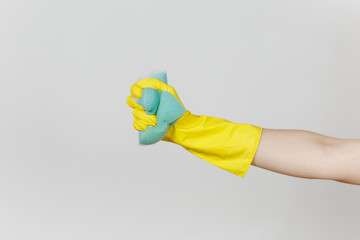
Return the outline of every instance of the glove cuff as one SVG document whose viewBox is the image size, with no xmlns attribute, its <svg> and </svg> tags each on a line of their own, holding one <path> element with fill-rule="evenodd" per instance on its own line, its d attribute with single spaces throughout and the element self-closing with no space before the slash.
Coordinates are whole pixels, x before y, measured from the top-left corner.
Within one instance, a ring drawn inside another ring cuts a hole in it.
<svg viewBox="0 0 360 240">
<path fill-rule="evenodd" d="M 180 118 L 174 126 L 170 127 L 166 135 L 163 140 L 175 143 L 183 147 L 190 152 L 208 162 L 223 169 L 233 173 L 239 176 L 244 177 L 254 157 L 261 138 L 262 128 L 257 126 L 243 123 L 234 123 L 224 119 L 214 117 L 210 117 L 202 115 L 198 116 L 193 114 L 187 110 L 184 115 Z"/>
</svg>

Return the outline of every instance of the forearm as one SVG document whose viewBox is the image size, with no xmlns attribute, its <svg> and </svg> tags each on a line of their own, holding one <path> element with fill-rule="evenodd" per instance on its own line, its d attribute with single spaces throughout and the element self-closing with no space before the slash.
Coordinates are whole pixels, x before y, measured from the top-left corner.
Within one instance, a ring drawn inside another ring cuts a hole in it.
<svg viewBox="0 0 360 240">
<path fill-rule="evenodd" d="M 334 138 L 308 131 L 302 130 L 289 130 L 263 129 L 261 140 L 252 164 L 253 165 L 276 172 L 297 177 L 321 179 L 328 179 L 360 185 L 360 140 L 349 140 Z"/>
</svg>

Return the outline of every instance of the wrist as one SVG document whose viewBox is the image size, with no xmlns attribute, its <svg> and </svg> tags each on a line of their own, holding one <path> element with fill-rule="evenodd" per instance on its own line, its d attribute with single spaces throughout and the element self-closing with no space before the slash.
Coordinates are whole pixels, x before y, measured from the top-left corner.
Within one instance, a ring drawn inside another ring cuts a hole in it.
<svg viewBox="0 0 360 240">
<path fill-rule="evenodd" d="M 186 112 L 178 119 L 174 125 L 169 127 L 167 134 L 165 136 L 162 140 L 176 143 L 177 135 L 182 129 L 189 129 L 193 127 L 193 126 L 197 124 L 197 120 L 199 116 L 197 116 L 191 113 L 190 111 L 186 110 Z"/>
</svg>

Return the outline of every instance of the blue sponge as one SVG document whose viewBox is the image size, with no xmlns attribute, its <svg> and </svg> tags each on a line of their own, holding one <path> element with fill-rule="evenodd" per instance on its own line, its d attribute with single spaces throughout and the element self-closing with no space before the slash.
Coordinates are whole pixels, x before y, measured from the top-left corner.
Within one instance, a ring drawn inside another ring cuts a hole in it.
<svg viewBox="0 0 360 240">
<path fill-rule="evenodd" d="M 161 140 L 166 134 L 170 126 L 174 125 L 176 122 L 186 111 L 184 107 L 170 92 L 158 90 L 151 88 L 146 88 L 142 90 L 142 94 L 141 98 L 137 101 L 145 110 L 146 114 L 153 115 L 157 115 L 157 122 L 155 127 L 150 125 L 147 129 L 143 131 L 139 131 L 139 144 L 153 144 Z M 155 78 L 167 84 L 167 76 L 166 72 L 160 72 L 150 76 L 149 78 Z"/>
</svg>

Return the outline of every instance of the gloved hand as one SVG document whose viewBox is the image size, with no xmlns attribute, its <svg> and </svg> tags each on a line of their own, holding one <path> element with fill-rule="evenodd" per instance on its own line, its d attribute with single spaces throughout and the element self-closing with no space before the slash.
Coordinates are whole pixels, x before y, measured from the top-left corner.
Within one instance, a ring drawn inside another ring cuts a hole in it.
<svg viewBox="0 0 360 240">
<path fill-rule="evenodd" d="M 139 144 L 153 144 L 161 140 L 165 136 L 168 131 L 169 127 L 175 124 L 178 119 L 184 114 L 186 110 L 176 93 L 175 90 L 168 87 L 167 91 L 158 90 L 150 87 L 146 87 L 148 88 L 143 88 L 137 101 L 145 111 L 146 114 L 151 115 L 156 115 L 156 124 L 152 124 L 147 126 L 145 130 L 139 130 Z M 149 79 L 143 81 L 147 81 L 153 79 L 159 80 L 163 83 L 165 83 L 164 87 L 167 87 L 167 76 L 166 72 L 162 72 L 151 75 Z M 137 107 L 131 96 L 128 99 L 128 104 L 136 109 Z M 139 117 L 134 123 L 135 129 L 137 124 L 142 124 L 141 117 Z M 136 118 L 140 114 L 144 113 L 135 109 L 133 113 Z M 136 91 L 133 95 L 137 95 Z M 135 84 L 132 89 L 137 85 Z"/>
<path fill-rule="evenodd" d="M 227 120 L 213 117 L 193 115 L 190 111 L 186 110 L 182 116 L 176 120 L 174 124 L 168 128 L 167 132 L 162 140 L 178 144 L 193 154 L 214 165 L 242 177 L 244 177 L 254 157 L 260 141 L 262 131 L 261 127 L 243 123 L 234 123 Z M 143 79 L 135 83 L 131 88 L 131 95 L 127 100 L 127 104 L 134 109 L 133 114 L 135 118 L 134 123 L 134 128 L 139 131 L 145 131 L 149 125 L 156 127 L 157 115 L 148 115 L 140 104 L 131 98 L 141 98 L 143 89 L 152 88 L 163 92 L 169 93 L 177 99 L 182 105 L 181 101 L 174 88 L 156 78 Z"/>
</svg>

